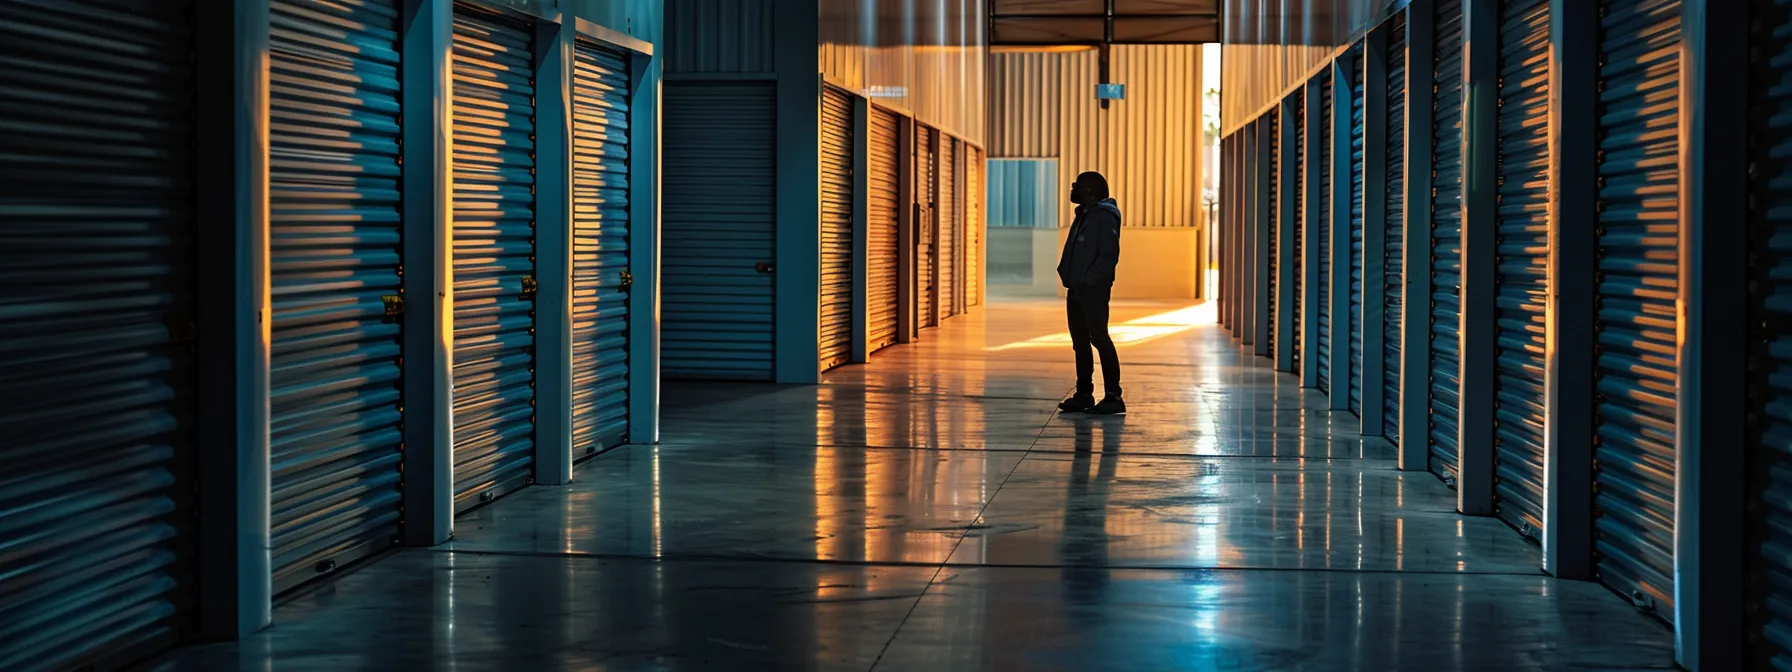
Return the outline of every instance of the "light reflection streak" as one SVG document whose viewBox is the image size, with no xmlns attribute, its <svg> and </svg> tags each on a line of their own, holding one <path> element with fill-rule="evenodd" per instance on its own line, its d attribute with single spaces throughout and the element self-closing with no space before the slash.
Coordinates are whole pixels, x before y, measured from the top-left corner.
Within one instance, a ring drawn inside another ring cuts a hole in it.
<svg viewBox="0 0 1792 672">
<path fill-rule="evenodd" d="M 1117 347 L 1136 345 L 1179 333 L 1200 325 L 1212 323 L 1217 310 L 1214 303 L 1203 303 L 1190 307 L 1136 319 L 1109 328 L 1109 334 Z M 991 351 L 1000 351 L 1020 348 L 1041 347 L 1062 347 L 1071 344 L 1071 336 L 1067 331 L 987 348 Z"/>
</svg>

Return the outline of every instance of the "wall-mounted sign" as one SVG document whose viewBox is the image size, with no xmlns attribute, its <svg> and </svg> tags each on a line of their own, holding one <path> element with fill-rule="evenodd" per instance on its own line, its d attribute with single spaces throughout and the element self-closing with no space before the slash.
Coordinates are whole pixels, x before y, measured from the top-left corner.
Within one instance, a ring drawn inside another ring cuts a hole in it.
<svg viewBox="0 0 1792 672">
<path fill-rule="evenodd" d="M 865 95 L 870 98 L 902 98 L 907 96 L 907 92 L 906 87 L 894 86 L 878 85 L 865 88 Z"/>
<path fill-rule="evenodd" d="M 1099 100 L 1124 100 L 1125 94 L 1125 84 L 1107 83 L 1109 84 L 1098 84 L 1096 93 Z"/>
</svg>

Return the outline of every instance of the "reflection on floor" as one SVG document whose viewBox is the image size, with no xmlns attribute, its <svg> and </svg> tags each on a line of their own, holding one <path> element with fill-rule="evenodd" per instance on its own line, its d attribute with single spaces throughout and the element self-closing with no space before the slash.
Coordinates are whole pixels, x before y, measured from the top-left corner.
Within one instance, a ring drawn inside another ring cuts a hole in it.
<svg viewBox="0 0 1792 672">
<path fill-rule="evenodd" d="M 396 552 L 279 608 L 274 629 L 242 643 L 181 651 L 158 669 L 400 670 L 775 669 L 876 670 L 1474 670 L 1671 668 L 1671 633 L 1597 585 L 1548 579 L 1538 571 L 1538 550 L 1495 519 L 1456 516 L 1453 494 L 1430 474 L 1395 471 L 1391 444 L 1356 434 L 1357 420 L 1239 351 L 1215 326 L 1192 326 L 1182 305 L 1116 305 L 1115 321 L 1169 327 L 1121 347 L 1130 415 L 1117 418 L 1062 417 L 1052 410 L 1071 384 L 1070 357 L 1061 344 L 1035 348 L 1063 330 L 1060 305 L 1040 302 L 999 305 L 925 334 L 923 342 L 880 353 L 870 365 L 834 371 L 817 387 L 668 384 L 663 445 L 621 448 L 583 464 L 570 487 L 533 487 L 458 519 L 455 541 L 441 548 Z"/>
</svg>

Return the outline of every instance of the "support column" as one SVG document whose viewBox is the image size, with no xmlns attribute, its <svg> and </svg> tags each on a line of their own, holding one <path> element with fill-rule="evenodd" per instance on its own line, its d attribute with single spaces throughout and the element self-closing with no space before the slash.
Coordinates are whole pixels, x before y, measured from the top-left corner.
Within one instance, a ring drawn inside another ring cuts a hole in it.
<svg viewBox="0 0 1792 672">
<path fill-rule="evenodd" d="M 918 272 L 915 245 L 917 239 L 915 167 L 915 124 L 911 117 L 903 116 L 898 118 L 898 217 L 899 221 L 898 244 L 899 263 L 898 268 L 898 342 L 911 343 L 918 337 Z"/>
<path fill-rule="evenodd" d="M 1332 164 L 1330 178 L 1330 256 L 1325 262 L 1330 265 L 1330 286 L 1327 290 L 1330 309 L 1329 397 L 1331 410 L 1347 411 L 1350 374 L 1349 332 L 1350 262 L 1352 252 L 1350 236 L 1351 151 L 1350 140 L 1352 121 L 1353 92 L 1345 62 L 1346 56 L 1340 56 L 1332 61 L 1328 70 L 1332 80 L 1331 151 Z"/>
<path fill-rule="evenodd" d="M 1435 21 L 1434 0 L 1414 0 L 1408 8 L 1408 58 L 1406 70 L 1406 166 L 1404 204 L 1405 217 L 1403 252 L 1404 296 L 1402 320 L 1402 358 L 1398 465 L 1402 470 L 1424 471 L 1428 469 L 1429 445 L 1430 298 L 1433 290 L 1430 255 L 1432 244 L 1433 160 Z"/>
<path fill-rule="evenodd" d="M 536 22 L 535 86 L 536 142 L 536 273 L 540 283 L 535 304 L 536 404 L 534 479 L 538 485 L 564 485 L 572 481 L 572 255 L 572 115 L 573 27 L 564 21 L 543 21 Z"/>
<path fill-rule="evenodd" d="M 631 72 L 630 111 L 630 191 L 629 268 L 634 282 L 629 288 L 629 442 L 637 444 L 659 443 L 660 434 L 661 291 L 661 205 L 659 200 L 661 131 L 660 108 L 662 85 L 662 56 L 655 54 L 633 54 L 628 61 Z"/>
<path fill-rule="evenodd" d="M 1318 316 L 1322 301 L 1328 300 L 1326 290 L 1319 283 L 1321 264 L 1329 262 L 1319 255 L 1318 225 L 1329 217 L 1329 213 L 1321 211 L 1322 195 L 1330 186 L 1319 181 L 1322 168 L 1319 150 L 1324 140 L 1324 130 L 1329 122 L 1323 115 L 1321 77 L 1330 77 L 1328 72 L 1308 80 L 1304 85 L 1302 196 L 1306 201 L 1303 209 L 1302 238 L 1303 253 L 1300 266 L 1304 295 L 1299 309 L 1302 313 L 1301 348 L 1303 352 L 1300 375 L 1302 388 L 1317 388 L 1320 372 L 1317 351 L 1320 336 Z"/>
<path fill-rule="evenodd" d="M 271 622 L 272 592 L 270 520 L 270 425 L 269 388 L 272 309 L 269 258 L 269 0 L 230 0 L 203 4 L 196 13 L 195 77 L 196 175 L 195 323 L 196 371 L 196 467 L 198 526 L 198 633 L 203 638 L 237 639 L 260 631 Z"/>
<path fill-rule="evenodd" d="M 1256 165 L 1252 177 L 1254 193 L 1252 201 L 1252 236 L 1254 243 L 1252 262 L 1253 320 L 1251 327 L 1254 338 L 1254 355 L 1266 357 L 1272 355 L 1273 338 L 1271 332 L 1270 267 L 1273 250 L 1269 239 L 1273 224 L 1271 135 L 1276 132 L 1271 115 L 1266 113 L 1253 124 L 1255 139 L 1253 150 Z"/>
<path fill-rule="evenodd" d="M 820 292 L 820 116 L 822 84 L 818 51 L 819 21 L 815 0 L 775 0 L 777 20 L 774 24 L 773 59 L 777 76 L 775 109 L 776 165 L 775 229 L 774 374 L 778 383 L 809 384 L 819 382 L 820 364 L 815 354 L 819 348 Z"/>
<path fill-rule="evenodd" d="M 868 357 L 868 268 L 869 202 L 868 198 L 869 182 L 868 156 L 869 150 L 869 100 L 861 96 L 852 96 L 853 167 L 853 220 L 852 229 L 853 243 L 852 336 L 849 362 L 864 363 Z"/>
<path fill-rule="evenodd" d="M 1386 298 L 1385 288 L 1387 204 L 1388 103 L 1387 82 L 1387 57 L 1390 23 L 1385 22 L 1367 34 L 1363 59 L 1364 105 L 1364 246 L 1362 267 L 1364 276 L 1363 319 L 1363 351 L 1360 432 L 1363 436 L 1381 436 L 1384 431 L 1384 406 Z"/>
<path fill-rule="evenodd" d="M 1470 515 L 1494 514 L 1495 450 L 1494 442 L 1497 357 L 1496 290 L 1498 254 L 1498 172 L 1499 44 L 1500 0 L 1464 0 L 1464 88 L 1462 277 L 1459 338 L 1459 470 L 1457 479 L 1458 511 Z"/>
<path fill-rule="evenodd" d="M 1743 669 L 1746 657 L 1746 487 L 1748 307 L 1740 298 L 1748 294 L 1748 227 L 1748 129 L 1749 12 L 1745 4 L 1731 0 L 1687 0 L 1682 7 L 1680 165 L 1680 254 L 1678 317 L 1683 330 L 1678 352 L 1677 442 L 1675 520 L 1675 613 L 1677 662 L 1691 671 Z"/>
<path fill-rule="evenodd" d="M 1242 129 L 1240 187 L 1242 193 L 1239 215 L 1239 284 L 1240 292 L 1238 329 L 1241 345 L 1250 346 L 1254 354 L 1257 340 L 1256 321 L 1260 311 L 1256 302 L 1262 290 L 1257 285 L 1257 246 L 1262 243 L 1257 239 L 1259 156 L 1258 150 L 1259 136 L 1257 121 L 1253 120 Z"/>
<path fill-rule="evenodd" d="M 1294 114 L 1300 103 L 1293 96 L 1283 100 L 1279 108 L 1279 121 L 1275 130 L 1279 138 L 1277 145 L 1279 151 L 1277 183 L 1278 209 L 1274 224 L 1280 245 L 1277 254 L 1275 335 L 1275 370 L 1295 373 L 1293 352 L 1300 336 L 1294 331 L 1295 299 L 1294 288 L 1302 260 L 1292 254 L 1295 238 L 1295 215 L 1299 194 L 1299 166 L 1291 159 L 1298 132 Z"/>
<path fill-rule="evenodd" d="M 1546 482 L 1541 564 L 1546 572 L 1564 579 L 1592 579 L 1594 564 L 1593 482 L 1597 267 L 1588 261 L 1597 259 L 1597 204 L 1599 7 L 1583 0 L 1550 0 L 1550 47 L 1549 200 L 1549 296 L 1546 311 L 1547 353 L 1545 377 L 1546 429 L 1545 444 Z"/>
</svg>

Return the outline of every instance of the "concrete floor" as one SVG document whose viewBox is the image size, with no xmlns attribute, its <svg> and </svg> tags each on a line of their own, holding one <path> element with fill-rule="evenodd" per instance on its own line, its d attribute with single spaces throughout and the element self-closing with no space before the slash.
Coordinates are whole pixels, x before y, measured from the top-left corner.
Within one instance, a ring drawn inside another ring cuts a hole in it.
<svg viewBox="0 0 1792 672">
<path fill-rule="evenodd" d="M 180 651 L 154 669 L 748 670 L 1380 670 L 1663 669 L 1672 667 L 1671 631 L 1596 584 L 1548 579 L 1538 569 L 1539 551 L 1497 520 L 1456 516 L 1453 493 L 1429 473 L 1395 471 L 1391 444 L 1357 436 L 1354 417 L 1324 410 L 1325 399 L 1235 348 L 1204 309 L 1119 303 L 1115 317 L 1131 414 L 1122 418 L 1062 417 L 1053 408 L 1073 382 L 1059 304 L 1047 301 L 1003 304 L 926 333 L 922 343 L 880 353 L 870 365 L 833 371 L 819 387 L 672 383 L 666 388 L 663 445 L 620 448 L 581 465 L 574 486 L 530 488 L 460 518 L 452 544 L 390 554 L 280 606 L 274 628 L 245 642 Z"/>
</svg>

